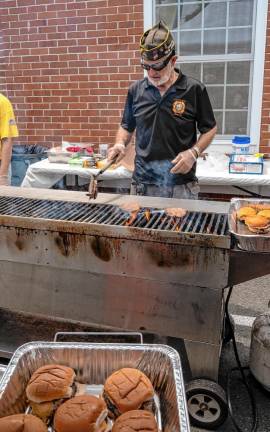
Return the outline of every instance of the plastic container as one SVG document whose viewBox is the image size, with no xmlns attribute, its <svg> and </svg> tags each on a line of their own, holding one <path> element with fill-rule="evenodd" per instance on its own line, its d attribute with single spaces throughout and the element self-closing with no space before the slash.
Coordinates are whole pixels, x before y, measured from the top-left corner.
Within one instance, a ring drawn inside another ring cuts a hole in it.
<svg viewBox="0 0 270 432">
<path fill-rule="evenodd" d="M 52 148 L 48 150 L 48 158 L 49 162 L 54 163 L 68 163 L 69 159 L 71 159 L 73 155 L 74 154 L 70 152 L 66 149 L 62 149 L 62 147 L 52 147 Z"/>
<path fill-rule="evenodd" d="M 255 174 L 259 175 L 263 174 L 264 163 L 263 158 L 263 157 L 250 154 L 232 154 L 230 156 L 229 169 L 229 173 L 236 174 Z"/>
<path fill-rule="evenodd" d="M 30 164 L 37 162 L 47 157 L 47 148 L 42 146 L 28 145 L 14 145 L 12 150 L 11 165 L 12 176 L 11 179 L 11 186 L 20 186 L 25 176 L 27 170 Z"/>
<path fill-rule="evenodd" d="M 250 357 L 250 369 L 253 375 L 262 386 L 268 391 L 270 391 L 270 376 L 269 372 L 270 352 L 270 316 L 269 312 L 265 312 L 257 317 L 254 322 L 252 328 L 251 338 Z"/>
<path fill-rule="evenodd" d="M 109 147 L 108 144 L 100 144 L 99 147 L 99 152 L 102 157 L 102 158 L 106 159 L 107 158 L 108 150 Z"/>
<path fill-rule="evenodd" d="M 238 154 L 249 154 L 250 152 L 250 137 L 248 136 L 234 136 L 234 137 L 232 140 L 232 145 L 233 153 Z"/>
</svg>

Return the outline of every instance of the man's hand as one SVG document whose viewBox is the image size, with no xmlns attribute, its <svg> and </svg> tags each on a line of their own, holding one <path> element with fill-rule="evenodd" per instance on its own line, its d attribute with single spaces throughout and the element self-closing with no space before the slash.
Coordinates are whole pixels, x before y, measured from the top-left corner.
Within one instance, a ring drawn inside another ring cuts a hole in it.
<svg viewBox="0 0 270 432">
<path fill-rule="evenodd" d="M 117 156 L 118 156 L 116 162 L 117 163 L 122 159 L 123 159 L 126 153 L 126 147 L 122 144 L 116 144 L 108 150 L 108 161 L 114 160 L 113 159 Z"/>
<path fill-rule="evenodd" d="M 189 172 L 193 166 L 196 160 L 195 156 L 194 156 L 192 151 L 190 149 L 183 152 L 180 152 L 172 162 L 174 165 L 170 172 L 173 174 L 185 174 Z"/>
<path fill-rule="evenodd" d="M 8 180 L 8 175 L 0 175 L 0 186 L 8 186 L 9 184 L 9 180 L 8 182 L 9 178 Z"/>
</svg>

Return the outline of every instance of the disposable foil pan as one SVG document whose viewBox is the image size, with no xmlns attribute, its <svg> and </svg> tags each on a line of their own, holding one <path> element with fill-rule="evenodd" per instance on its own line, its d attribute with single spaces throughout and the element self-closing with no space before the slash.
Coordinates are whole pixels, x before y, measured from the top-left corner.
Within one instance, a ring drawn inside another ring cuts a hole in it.
<svg viewBox="0 0 270 432">
<path fill-rule="evenodd" d="M 0 364 L 0 381 L 2 377 L 7 368 L 8 367 Z"/>
<path fill-rule="evenodd" d="M 229 230 L 234 237 L 236 238 L 239 248 L 244 250 L 256 252 L 270 252 L 270 232 L 266 234 L 257 234 L 250 232 L 246 225 L 242 222 L 237 219 L 237 211 L 242 207 L 259 204 L 260 205 L 270 206 L 270 200 L 254 199 L 249 199 L 247 198 L 243 199 L 233 198 L 230 205 L 228 222 L 229 224 Z"/>
<path fill-rule="evenodd" d="M 160 404 L 160 413 L 162 425 L 162 432 L 190 432 L 183 377 L 179 355 L 173 348 L 163 345 L 154 345 L 103 344 L 44 342 L 30 342 L 18 348 L 11 360 L 0 382 L 0 417 L 26 411 L 27 405 L 25 389 L 32 373 L 38 368 L 46 364 L 54 363 L 66 365 L 75 369 L 78 381 L 85 384 L 98 385 L 103 384 L 108 376 L 117 369 L 124 367 L 132 367 L 140 369 L 149 377 L 159 398 Z"/>
</svg>

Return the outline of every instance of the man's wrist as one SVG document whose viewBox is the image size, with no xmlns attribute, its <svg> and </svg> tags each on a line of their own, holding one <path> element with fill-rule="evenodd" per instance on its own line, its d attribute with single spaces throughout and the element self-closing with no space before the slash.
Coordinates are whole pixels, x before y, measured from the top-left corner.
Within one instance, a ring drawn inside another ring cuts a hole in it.
<svg viewBox="0 0 270 432">
<path fill-rule="evenodd" d="M 195 155 L 193 151 L 193 149 L 190 149 L 188 150 L 196 163 L 197 160 L 197 157 Z"/>
<path fill-rule="evenodd" d="M 201 155 L 201 151 L 199 147 L 197 146 L 199 145 L 194 145 L 192 148 L 192 150 L 196 157 L 197 158 Z"/>
</svg>

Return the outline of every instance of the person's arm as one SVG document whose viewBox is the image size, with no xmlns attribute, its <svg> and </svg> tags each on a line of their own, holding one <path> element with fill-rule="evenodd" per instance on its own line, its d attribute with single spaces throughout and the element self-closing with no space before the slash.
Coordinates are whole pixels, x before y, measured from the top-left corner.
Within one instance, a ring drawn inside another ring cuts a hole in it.
<svg viewBox="0 0 270 432">
<path fill-rule="evenodd" d="M 215 135 L 217 130 L 217 125 L 207 132 L 200 135 L 198 140 L 195 146 L 183 152 L 180 152 L 172 162 L 175 166 L 171 169 L 171 173 L 176 174 L 176 173 L 185 174 L 189 172 L 196 161 L 197 157 L 206 150 L 212 141 Z"/>
<path fill-rule="evenodd" d="M 0 175 L 0 185 L 7 185 L 9 184 L 8 179 L 8 175 L 9 165 L 11 160 L 12 150 L 12 138 L 5 138 L 1 140 L 2 144 L 1 156 Z"/>
<path fill-rule="evenodd" d="M 112 160 L 113 159 L 118 155 L 117 162 L 116 160 L 117 164 L 121 159 L 123 159 L 126 153 L 126 148 L 129 143 L 130 143 L 133 133 L 128 131 L 121 126 L 120 126 L 117 132 L 116 136 L 115 145 L 111 148 L 109 149 L 108 154 L 108 160 Z"/>
</svg>

